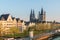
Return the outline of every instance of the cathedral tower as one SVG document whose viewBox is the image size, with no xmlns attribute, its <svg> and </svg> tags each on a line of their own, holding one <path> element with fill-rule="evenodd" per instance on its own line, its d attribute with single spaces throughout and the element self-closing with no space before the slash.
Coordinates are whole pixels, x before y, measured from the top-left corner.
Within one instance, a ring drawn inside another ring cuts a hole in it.
<svg viewBox="0 0 60 40">
<path fill-rule="evenodd" d="M 42 7 L 41 9 L 41 14 L 39 11 L 38 21 L 46 21 L 46 13 L 43 9 Z"/>
<path fill-rule="evenodd" d="M 31 10 L 30 17 L 30 22 L 34 22 L 36 18 L 35 19 L 35 14 L 34 10 Z"/>
<path fill-rule="evenodd" d="M 38 16 L 38 21 L 41 21 L 41 15 L 40 10 Z"/>
<path fill-rule="evenodd" d="M 41 13 L 39 10 L 38 19 L 35 18 L 35 14 L 34 10 L 31 10 L 30 17 L 30 22 L 37 22 L 35 21 L 39 22 L 46 21 L 46 13 L 43 9 L 42 7 L 41 9 Z"/>
</svg>

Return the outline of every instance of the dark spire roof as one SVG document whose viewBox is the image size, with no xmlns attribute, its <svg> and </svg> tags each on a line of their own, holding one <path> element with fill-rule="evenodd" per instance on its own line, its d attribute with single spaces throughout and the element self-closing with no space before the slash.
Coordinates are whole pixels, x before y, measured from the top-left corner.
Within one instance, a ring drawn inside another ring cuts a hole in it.
<svg viewBox="0 0 60 40">
<path fill-rule="evenodd" d="M 32 8 L 31 10 L 31 15 L 32 13 Z"/>
<path fill-rule="evenodd" d="M 40 12 L 39 10 L 39 14 L 40 16 Z"/>
<path fill-rule="evenodd" d="M 34 13 L 34 8 L 33 10 L 33 15 Z"/>
<path fill-rule="evenodd" d="M 16 18 L 17 23 L 18 21 L 19 20 L 21 19 L 17 18 Z"/>
<path fill-rule="evenodd" d="M 43 15 L 43 8 L 41 8 L 41 15 Z"/>
<path fill-rule="evenodd" d="M 30 17 L 33 16 L 32 13 L 32 8 L 31 10 Z"/>
<path fill-rule="evenodd" d="M 14 18 L 16 17 L 12 17 L 12 20 L 16 19 Z"/>
<path fill-rule="evenodd" d="M 40 10 L 38 16 L 39 18 L 40 16 Z"/>
<path fill-rule="evenodd" d="M 23 21 L 24 20 L 21 20 L 21 24 Z"/>
<path fill-rule="evenodd" d="M 33 16 L 35 19 L 35 13 L 33 9 Z"/>
<path fill-rule="evenodd" d="M 7 19 L 10 14 L 2 14 L 0 17 L 1 20 L 2 16 L 6 21 Z"/>
</svg>

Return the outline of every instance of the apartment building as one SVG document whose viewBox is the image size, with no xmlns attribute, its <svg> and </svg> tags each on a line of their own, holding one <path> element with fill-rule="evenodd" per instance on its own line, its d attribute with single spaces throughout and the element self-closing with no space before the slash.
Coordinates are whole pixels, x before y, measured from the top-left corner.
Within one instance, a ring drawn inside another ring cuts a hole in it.
<svg viewBox="0 0 60 40">
<path fill-rule="evenodd" d="M 0 28 L 4 30 L 1 30 L 7 33 L 10 31 L 8 31 L 10 27 L 16 27 L 20 29 L 20 33 L 22 28 L 22 23 L 20 19 L 18 18 L 13 17 L 9 14 L 2 14 L 0 17 Z"/>
</svg>

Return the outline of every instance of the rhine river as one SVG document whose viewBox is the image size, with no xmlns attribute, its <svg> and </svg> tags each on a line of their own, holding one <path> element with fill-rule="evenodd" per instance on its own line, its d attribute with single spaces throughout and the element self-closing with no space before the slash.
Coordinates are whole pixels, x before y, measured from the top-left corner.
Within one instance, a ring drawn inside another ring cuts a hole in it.
<svg viewBox="0 0 60 40">
<path fill-rule="evenodd" d="M 52 40 L 60 40 L 60 37 L 57 37 Z"/>
</svg>

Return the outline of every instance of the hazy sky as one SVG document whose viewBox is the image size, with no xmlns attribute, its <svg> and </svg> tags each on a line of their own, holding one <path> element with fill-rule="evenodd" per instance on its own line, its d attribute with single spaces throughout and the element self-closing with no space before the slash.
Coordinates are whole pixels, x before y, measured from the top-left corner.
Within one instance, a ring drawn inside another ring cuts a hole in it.
<svg viewBox="0 0 60 40">
<path fill-rule="evenodd" d="M 0 0 L 0 15 L 3 14 L 9 13 L 13 16 L 15 17 L 19 17 L 20 19 L 27 20 L 29 19 L 29 17 L 31 9 L 34 9 L 35 11 L 35 15 L 38 15 L 38 11 L 40 11 L 42 7 L 43 7 L 43 8 L 46 12 L 47 20 L 53 20 L 60 21 L 60 0 Z"/>
</svg>

